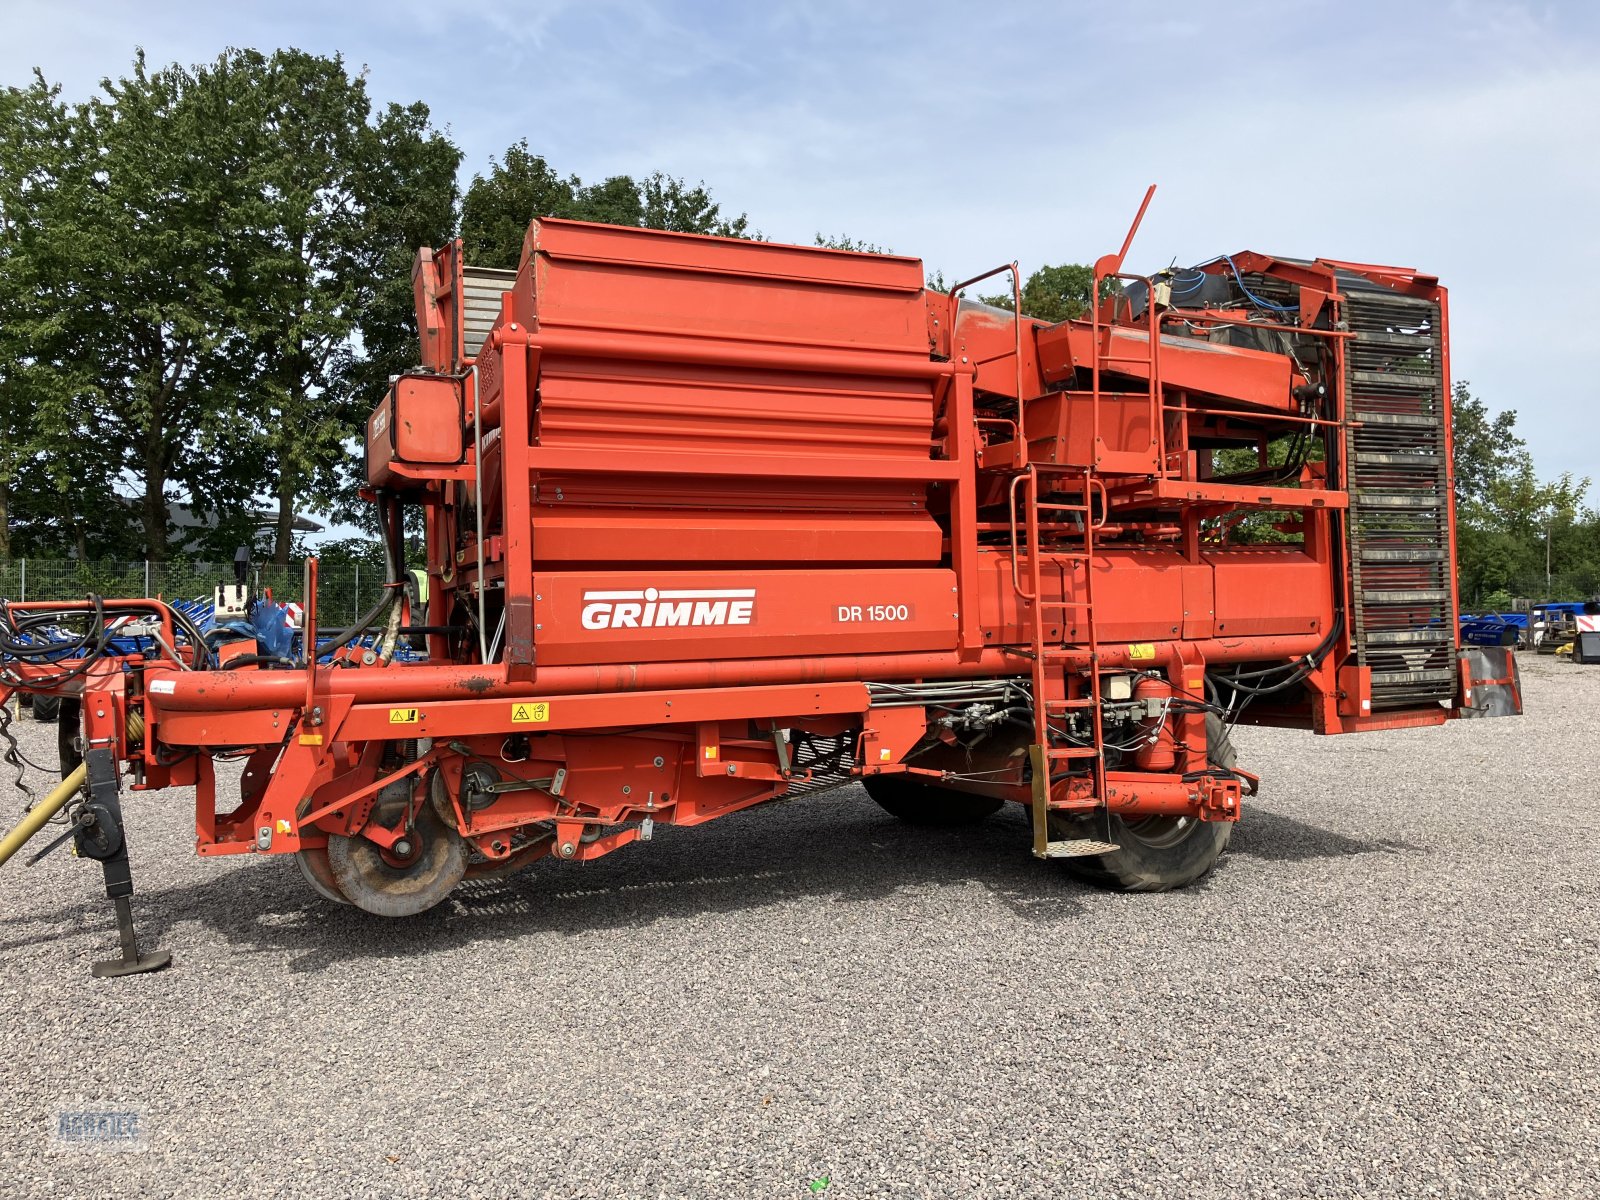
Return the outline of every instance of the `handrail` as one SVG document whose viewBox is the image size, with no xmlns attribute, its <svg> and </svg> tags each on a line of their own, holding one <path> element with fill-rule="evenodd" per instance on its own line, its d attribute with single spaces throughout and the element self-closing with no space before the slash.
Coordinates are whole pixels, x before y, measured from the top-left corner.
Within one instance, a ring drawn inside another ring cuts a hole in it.
<svg viewBox="0 0 1600 1200">
<path fill-rule="evenodd" d="M 951 287 L 948 296 L 947 326 L 949 331 L 951 357 L 955 352 L 956 327 L 959 315 L 960 293 L 966 288 L 1006 271 L 1011 273 L 1013 291 L 1014 341 L 1016 392 L 1020 425 L 1023 391 L 1022 342 L 1021 332 L 1023 316 L 1021 306 L 1019 261 L 1013 261 L 963 281 Z M 1021 454 L 1026 461 L 1025 444 Z"/>
<path fill-rule="evenodd" d="M 1008 510 L 1011 542 L 1011 572 L 1014 591 L 1018 597 L 1031 603 L 1038 600 L 1037 592 L 1030 594 L 1022 589 L 1018 566 L 1020 554 L 1016 516 L 1016 496 L 1018 484 L 1025 479 L 1030 481 L 1031 494 L 1036 495 L 1037 473 L 1033 464 L 1025 464 L 1025 469 L 1012 476 L 1009 486 Z M 1037 558 L 1037 547 L 1030 544 L 1030 558 Z"/>
</svg>

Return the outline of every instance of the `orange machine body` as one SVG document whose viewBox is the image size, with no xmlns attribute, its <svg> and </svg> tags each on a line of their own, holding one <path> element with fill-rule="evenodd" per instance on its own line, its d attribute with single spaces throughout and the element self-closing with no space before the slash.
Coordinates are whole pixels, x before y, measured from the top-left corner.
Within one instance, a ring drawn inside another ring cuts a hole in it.
<svg viewBox="0 0 1600 1200">
<path fill-rule="evenodd" d="M 381 402 L 367 428 L 368 480 L 394 527 L 414 513 L 426 529 L 428 663 L 387 663 L 342 650 L 334 664 L 191 671 L 161 657 L 85 679 L 85 730 L 134 764 L 138 786 L 196 783 L 201 853 L 315 851 L 333 837 L 364 837 L 389 851 L 404 839 L 383 805 L 433 803 L 488 871 L 544 856 L 588 859 L 645 836 L 656 821 L 690 824 L 836 779 L 894 773 L 1031 805 L 1039 830 L 1054 813 L 1174 814 L 1233 821 L 1252 778 L 1208 764 L 1204 710 L 1325 733 L 1437 724 L 1458 713 L 1475 678 L 1456 644 L 1445 290 L 1409 269 L 1240 255 L 1162 280 L 1123 276 L 1120 255 L 1097 264 L 1097 303 L 1083 318 L 1052 325 L 927 289 L 916 259 L 544 220 L 531 225 L 517 272 L 474 272 L 456 244 L 419 255 L 415 275 L 423 363 Z M 218 808 L 210 750 L 249 754 L 240 801 Z"/>
</svg>

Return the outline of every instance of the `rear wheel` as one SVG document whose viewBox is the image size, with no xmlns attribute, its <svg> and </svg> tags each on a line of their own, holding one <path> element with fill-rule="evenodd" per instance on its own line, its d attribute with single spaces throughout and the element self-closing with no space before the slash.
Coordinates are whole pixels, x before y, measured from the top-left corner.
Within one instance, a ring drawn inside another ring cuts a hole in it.
<svg viewBox="0 0 1600 1200">
<path fill-rule="evenodd" d="M 58 695 L 40 693 L 33 696 L 32 709 L 33 720 L 41 722 L 52 723 L 56 721 L 61 710 L 62 704 L 62 698 Z"/>
<path fill-rule="evenodd" d="M 976 824 L 998 811 L 1005 804 L 1004 800 L 972 794 L 921 782 L 916 778 L 903 775 L 866 776 L 862 781 L 868 795 L 884 809 L 902 821 L 916 825 L 949 827 Z"/>
<path fill-rule="evenodd" d="M 1099 813 L 1062 822 L 1052 837 L 1087 838 L 1115 843 L 1121 848 L 1113 853 L 1064 860 L 1070 872 L 1096 885 L 1123 891 L 1160 892 L 1182 887 L 1201 879 L 1214 867 L 1230 839 L 1234 821 L 1207 822 L 1193 817 L 1160 815 L 1124 818 L 1113 814 Z M 1207 714 L 1208 758 L 1214 766 L 1230 770 L 1237 760 L 1227 727 L 1216 714 Z"/>
<path fill-rule="evenodd" d="M 309 847 L 296 852 L 295 857 L 305 881 L 319 896 L 336 903 L 348 906 L 350 902 L 339 888 L 331 867 L 326 847 Z"/>
<path fill-rule="evenodd" d="M 83 762 L 81 719 L 81 701 L 75 697 L 63 698 L 57 697 L 58 755 L 60 772 L 63 780 Z"/>
<path fill-rule="evenodd" d="M 376 915 L 390 917 L 413 916 L 435 906 L 464 878 L 468 864 L 467 844 L 437 816 L 431 804 L 422 804 L 395 850 L 383 850 L 374 842 L 361 836 L 329 835 L 327 857 L 337 889 L 352 904 Z M 407 806 L 403 803 L 379 807 L 373 819 L 385 824 L 399 820 Z M 302 860 L 303 870 L 312 866 Z"/>
</svg>

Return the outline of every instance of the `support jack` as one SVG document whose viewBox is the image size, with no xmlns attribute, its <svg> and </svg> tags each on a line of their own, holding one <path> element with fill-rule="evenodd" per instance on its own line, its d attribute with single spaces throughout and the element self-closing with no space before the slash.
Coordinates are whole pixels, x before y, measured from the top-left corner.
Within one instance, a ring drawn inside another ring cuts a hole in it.
<svg viewBox="0 0 1600 1200">
<path fill-rule="evenodd" d="M 170 951 L 140 953 L 131 910 L 132 878 L 119 798 L 115 761 L 109 749 L 91 749 L 85 756 L 90 797 L 80 815 L 75 836 L 78 854 L 101 862 L 107 895 L 115 904 L 122 957 L 93 963 L 92 973 L 95 978 L 112 978 L 160 970 L 172 962 Z"/>
</svg>

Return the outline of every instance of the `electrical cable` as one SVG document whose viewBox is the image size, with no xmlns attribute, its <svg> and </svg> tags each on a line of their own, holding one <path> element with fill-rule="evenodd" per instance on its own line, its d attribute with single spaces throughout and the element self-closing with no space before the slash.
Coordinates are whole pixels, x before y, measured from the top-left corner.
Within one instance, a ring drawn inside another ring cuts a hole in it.
<svg viewBox="0 0 1600 1200">
<path fill-rule="evenodd" d="M 1240 289 L 1244 295 L 1260 308 L 1282 313 L 1299 314 L 1298 306 L 1284 306 L 1263 299 L 1253 294 L 1244 282 L 1241 272 L 1230 255 L 1222 255 L 1223 259 L 1227 262 L 1234 275 Z"/>
</svg>

